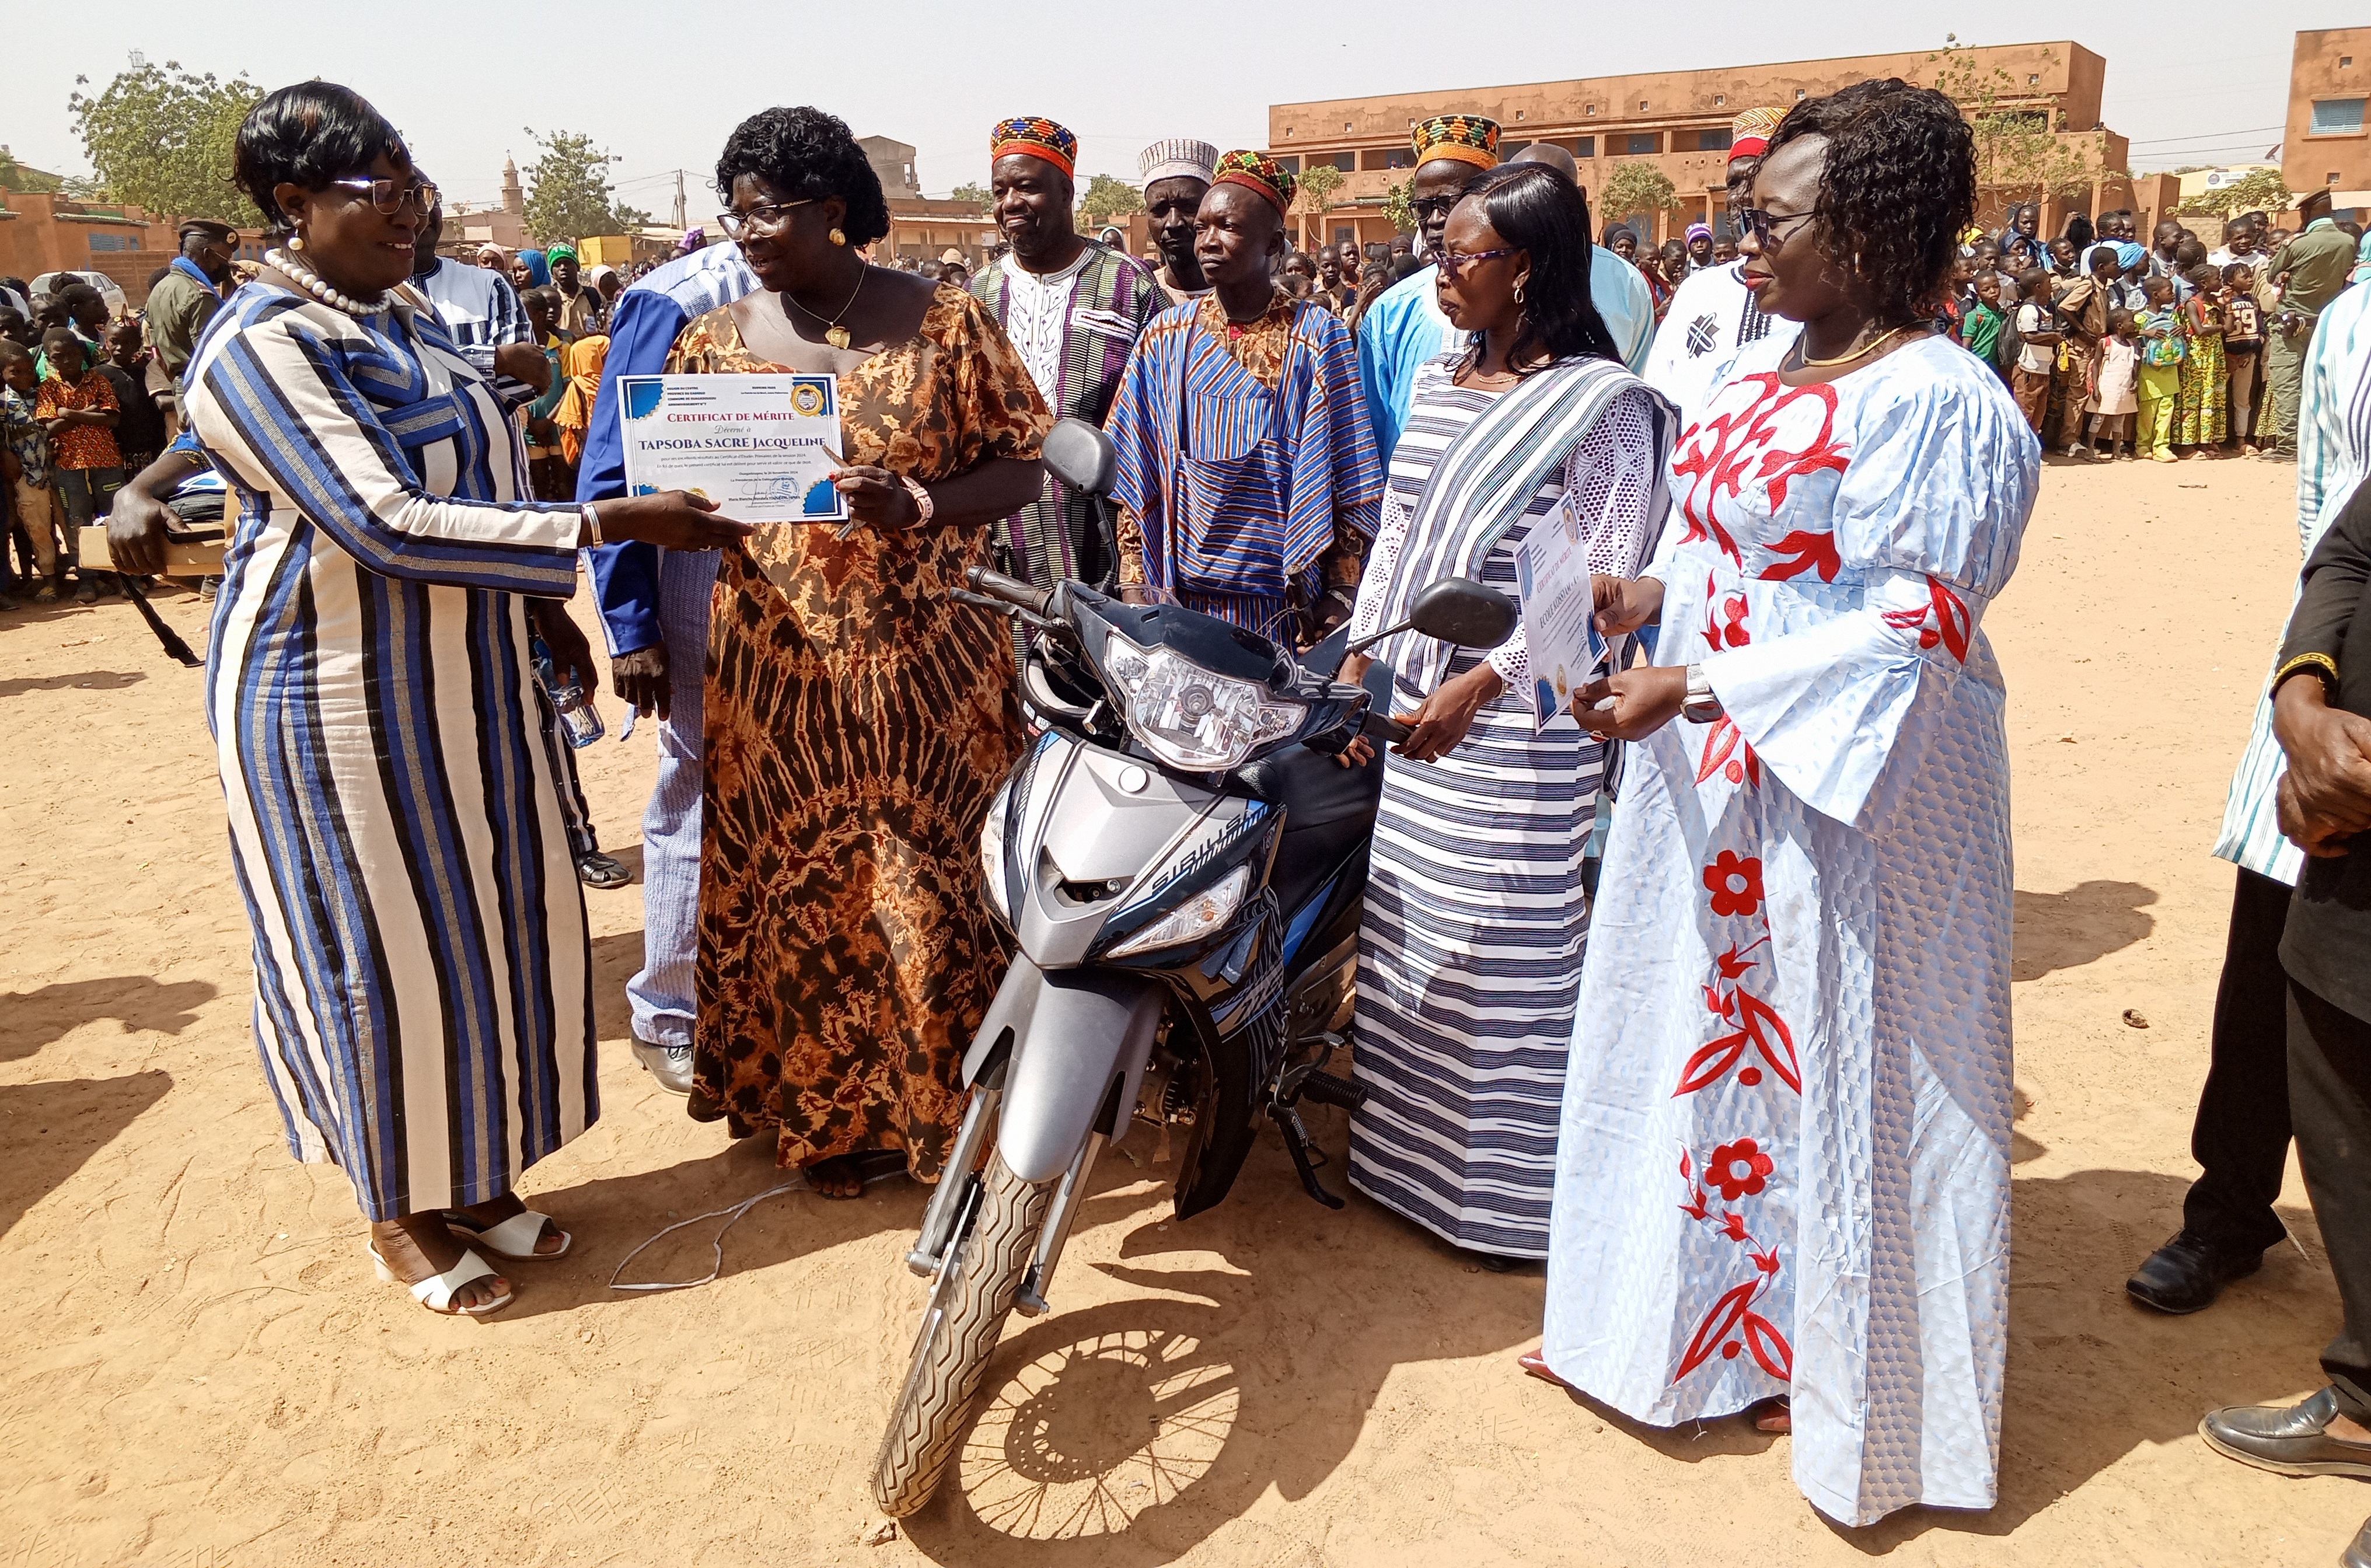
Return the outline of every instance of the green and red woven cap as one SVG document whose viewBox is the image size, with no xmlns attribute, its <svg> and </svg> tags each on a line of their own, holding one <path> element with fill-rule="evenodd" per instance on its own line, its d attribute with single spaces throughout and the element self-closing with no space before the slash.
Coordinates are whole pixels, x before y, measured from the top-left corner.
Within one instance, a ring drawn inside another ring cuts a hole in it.
<svg viewBox="0 0 2371 1568">
<path fill-rule="evenodd" d="M 1038 157 L 1055 165 L 1067 177 L 1074 177 L 1078 140 L 1070 130 L 1044 116 L 1015 117 L 999 122 L 990 133 L 991 161 L 1014 153 Z"/>
<path fill-rule="evenodd" d="M 1419 122 L 1411 133 L 1411 146 L 1417 165 L 1436 159 L 1452 159 L 1488 168 L 1497 166 L 1501 127 L 1497 121 L 1479 115 L 1455 114 L 1432 117 Z"/>
<path fill-rule="evenodd" d="M 1218 159 L 1211 183 L 1243 185 L 1267 199 L 1281 213 L 1290 207 L 1297 186 L 1296 178 L 1273 158 L 1258 151 L 1238 150 L 1226 153 Z"/>
</svg>

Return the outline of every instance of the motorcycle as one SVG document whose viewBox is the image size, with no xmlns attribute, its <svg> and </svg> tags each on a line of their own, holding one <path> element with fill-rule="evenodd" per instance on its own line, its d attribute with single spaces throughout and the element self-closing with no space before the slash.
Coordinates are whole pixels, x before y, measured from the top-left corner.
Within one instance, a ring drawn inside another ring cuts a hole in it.
<svg viewBox="0 0 2371 1568">
<path fill-rule="evenodd" d="M 1012 937 L 1015 954 L 960 1066 L 969 1101 L 907 1264 L 931 1283 L 906 1377 L 875 1460 L 874 1498 L 894 1517 L 919 1510 L 934 1492 L 1010 1311 L 1039 1315 L 1100 1152 L 1139 1121 L 1185 1137 L 1174 1185 L 1175 1216 L 1186 1220 L 1225 1197 L 1266 1119 L 1278 1127 L 1305 1192 L 1328 1208 L 1344 1205 L 1320 1183 L 1301 1101 L 1356 1109 L 1365 1090 L 1324 1069 L 1351 1020 L 1359 918 L 1383 764 L 1345 766 L 1338 756 L 1357 734 L 1400 735 L 1382 694 L 1335 679 L 1347 656 L 1403 629 L 1467 647 L 1495 648 L 1514 630 L 1516 607 L 1495 589 L 1461 578 L 1428 584 L 1404 623 L 1352 644 L 1346 627 L 1301 657 L 1241 628 L 1174 605 L 1132 605 L 1076 581 L 1044 589 L 977 567 L 960 601 L 1013 619 L 1031 635 L 1020 672 L 1025 708 L 1041 730 L 991 804 L 980 842 L 987 897 Z M 1062 482 L 1091 497 L 1108 546 L 1113 447 L 1098 428 L 1064 419 L 1044 443 L 1045 462 Z"/>
</svg>

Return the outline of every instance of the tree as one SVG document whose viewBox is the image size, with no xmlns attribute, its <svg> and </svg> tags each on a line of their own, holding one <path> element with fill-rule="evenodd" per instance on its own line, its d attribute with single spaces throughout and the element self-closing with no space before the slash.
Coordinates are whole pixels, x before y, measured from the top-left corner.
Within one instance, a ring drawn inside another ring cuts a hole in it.
<svg viewBox="0 0 2371 1568">
<path fill-rule="evenodd" d="M 2227 218 L 2238 213 L 2253 211 L 2280 212 L 2289 209 L 2296 198 L 2277 168 L 2256 169 L 2238 179 L 2203 191 L 2182 203 L 2184 211 Z"/>
<path fill-rule="evenodd" d="M 646 211 L 619 203 L 612 211 L 620 230 L 628 233 L 653 225 L 654 221 L 653 215 Z"/>
<path fill-rule="evenodd" d="M 528 127 L 526 133 L 535 139 L 542 153 L 526 171 L 525 225 L 529 233 L 543 242 L 575 240 L 587 236 L 616 234 L 625 226 L 612 209 L 612 189 L 607 169 L 619 158 L 596 147 L 589 136 L 562 131 L 541 135 Z"/>
<path fill-rule="evenodd" d="M 1619 221 L 1639 213 L 1657 213 L 1678 209 L 1683 204 L 1672 180 L 1655 166 L 1645 162 L 1616 163 L 1604 186 L 1598 207 L 1608 221 Z"/>
<path fill-rule="evenodd" d="M 1318 219 L 1322 236 L 1324 218 L 1332 205 L 1332 199 L 1344 181 L 1344 172 L 1333 163 L 1318 163 L 1308 167 L 1299 178 L 1296 203 L 1302 212 Z"/>
<path fill-rule="evenodd" d="M 210 74 L 199 77 L 169 60 L 161 66 L 144 63 L 116 75 L 97 96 L 71 93 L 67 104 L 100 188 L 112 198 L 162 214 L 208 217 L 246 227 L 260 224 L 260 213 L 231 182 L 232 156 L 237 129 L 262 90 L 243 74 L 226 82 Z M 77 76 L 77 87 L 87 86 L 89 78 Z"/>
<path fill-rule="evenodd" d="M 1411 179 L 1387 184 L 1384 195 L 1383 213 L 1397 233 L 1414 234 L 1420 224 L 1414 213 L 1411 197 Z"/>
<path fill-rule="evenodd" d="M 30 193 L 48 193 L 59 191 L 64 184 L 59 177 L 21 165 L 13 156 L 6 145 L 0 144 L 0 189 Z"/>
<path fill-rule="evenodd" d="M 1144 211 L 1142 191 L 1137 187 L 1106 173 L 1093 176 L 1080 203 L 1079 217 L 1081 225 L 1099 227 L 1111 220 Z"/>
<path fill-rule="evenodd" d="M 2105 133 L 2092 135 L 2087 143 L 2061 139 L 2047 110 L 2024 102 L 2012 74 L 1998 65 L 1986 69 L 1949 33 L 1944 50 L 1927 58 L 1936 74 L 1935 86 L 1958 102 L 1968 116 L 1975 144 L 1979 190 L 1997 191 L 2010 200 L 2034 200 L 2085 191 L 2105 173 Z M 2054 61 L 2052 52 L 2043 50 L 2040 58 L 2045 65 Z"/>
<path fill-rule="evenodd" d="M 968 182 L 955 187 L 951 193 L 950 200 L 973 203 L 984 213 L 993 205 L 993 194 L 989 188 L 976 182 Z"/>
</svg>

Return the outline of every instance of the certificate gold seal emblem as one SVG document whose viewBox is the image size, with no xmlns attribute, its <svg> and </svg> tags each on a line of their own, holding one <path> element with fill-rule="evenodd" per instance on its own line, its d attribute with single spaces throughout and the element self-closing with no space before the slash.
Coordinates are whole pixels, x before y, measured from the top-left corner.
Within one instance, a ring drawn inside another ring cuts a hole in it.
<svg viewBox="0 0 2371 1568">
<path fill-rule="evenodd" d="M 816 386 L 803 384 L 793 387 L 791 394 L 791 402 L 793 412 L 803 418 L 817 417 L 823 410 L 824 398 L 822 389 Z"/>
</svg>

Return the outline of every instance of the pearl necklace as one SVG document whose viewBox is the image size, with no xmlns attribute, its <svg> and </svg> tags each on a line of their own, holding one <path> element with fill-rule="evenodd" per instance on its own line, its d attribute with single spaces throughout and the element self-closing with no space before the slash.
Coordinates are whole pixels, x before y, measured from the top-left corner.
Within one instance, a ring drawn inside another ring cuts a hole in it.
<svg viewBox="0 0 2371 1568">
<path fill-rule="evenodd" d="M 280 271 L 321 303 L 357 317 L 381 313 L 390 308 L 392 301 L 385 292 L 370 300 L 361 300 L 337 290 L 286 250 L 275 248 L 267 254 L 266 263 Z"/>
</svg>

